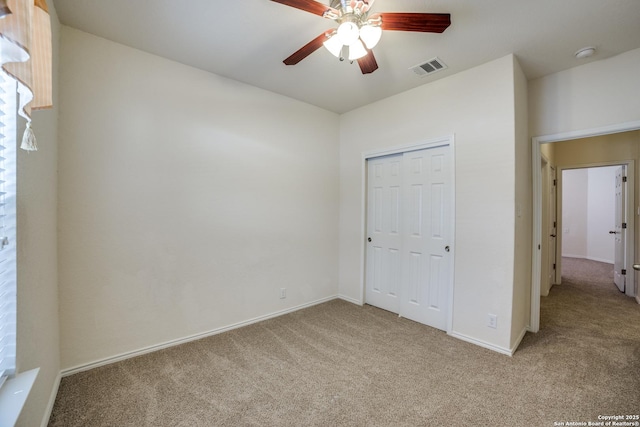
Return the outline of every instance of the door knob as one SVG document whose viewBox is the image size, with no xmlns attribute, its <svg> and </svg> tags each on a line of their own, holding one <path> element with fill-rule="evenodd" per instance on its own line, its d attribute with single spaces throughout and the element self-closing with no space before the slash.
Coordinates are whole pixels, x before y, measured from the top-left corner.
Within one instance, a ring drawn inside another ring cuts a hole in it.
<svg viewBox="0 0 640 427">
<path fill-rule="evenodd" d="M 640 264 L 633 264 L 633 269 L 636 270 L 640 270 Z"/>
</svg>

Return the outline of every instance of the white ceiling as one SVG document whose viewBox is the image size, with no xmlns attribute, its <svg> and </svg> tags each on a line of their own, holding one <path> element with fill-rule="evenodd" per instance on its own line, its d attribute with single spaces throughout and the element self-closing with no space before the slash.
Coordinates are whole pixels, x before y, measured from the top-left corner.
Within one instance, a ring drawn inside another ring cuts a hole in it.
<svg viewBox="0 0 640 427">
<path fill-rule="evenodd" d="M 451 14 L 452 25 L 442 34 L 385 31 L 374 52 L 380 68 L 372 74 L 362 75 L 357 63 L 340 62 L 323 47 L 295 66 L 285 66 L 281 61 L 327 29 L 336 27 L 333 21 L 268 0 L 53 0 L 60 20 L 63 24 L 151 53 L 297 99 L 339 113 L 347 111 L 513 53 L 517 56 L 528 78 L 532 79 L 640 47 L 640 0 L 377 0 L 371 12 L 430 12 Z M 407 68 L 436 56 L 449 66 L 447 70 L 420 78 Z M 591 59 L 579 60 L 573 56 L 576 51 L 584 46 L 595 46 L 598 52 Z"/>
</svg>

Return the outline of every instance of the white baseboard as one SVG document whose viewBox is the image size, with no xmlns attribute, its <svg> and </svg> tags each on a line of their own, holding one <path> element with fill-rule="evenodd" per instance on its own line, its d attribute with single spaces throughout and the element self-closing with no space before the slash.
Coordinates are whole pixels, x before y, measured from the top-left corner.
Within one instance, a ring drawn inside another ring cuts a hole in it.
<svg viewBox="0 0 640 427">
<path fill-rule="evenodd" d="M 53 386 L 51 394 L 49 401 L 45 410 L 44 416 L 40 427 L 47 427 L 52 413 L 55 402 L 56 397 L 58 393 L 59 388 L 62 376 L 58 374 Z"/>
<path fill-rule="evenodd" d="M 359 306 L 363 306 L 364 304 L 364 302 L 360 300 L 353 298 L 340 294 L 339 293 L 338 298 L 343 300 L 354 304 Z"/>
<path fill-rule="evenodd" d="M 474 338 L 468 336 L 454 331 L 450 335 L 456 338 L 476 345 L 485 348 L 505 355 L 512 356 L 515 349 L 512 350 L 499 346 Z"/>
<path fill-rule="evenodd" d="M 586 259 L 590 260 L 604 263 L 609 264 L 614 264 L 614 260 L 605 259 L 594 257 L 586 257 Z"/>
<path fill-rule="evenodd" d="M 89 370 L 153 352 L 204 338 L 263 321 L 290 313 L 339 298 L 338 294 L 307 303 L 240 322 L 208 331 L 154 345 L 87 363 L 64 369 L 61 372 L 61 377 L 69 376 L 81 372 Z"/>
<path fill-rule="evenodd" d="M 564 258 L 583 259 L 595 261 L 610 264 L 614 264 L 614 260 L 598 258 L 596 257 L 592 257 L 584 255 L 564 254 L 562 254 L 563 259 Z"/>
<path fill-rule="evenodd" d="M 566 258 L 573 258 L 580 259 L 584 259 L 587 257 L 584 255 L 580 255 L 568 254 L 564 254 L 564 252 L 561 256 L 561 257 Z"/>
</svg>

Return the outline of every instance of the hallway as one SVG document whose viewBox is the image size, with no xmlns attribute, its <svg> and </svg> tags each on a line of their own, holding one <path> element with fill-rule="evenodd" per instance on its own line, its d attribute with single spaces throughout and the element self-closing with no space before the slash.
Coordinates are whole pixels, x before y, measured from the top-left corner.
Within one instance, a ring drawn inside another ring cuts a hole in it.
<svg viewBox="0 0 640 427">
<path fill-rule="evenodd" d="M 591 360 L 595 363 L 592 368 L 600 370 L 612 369 L 612 377 L 621 376 L 620 367 L 632 367 L 640 385 L 640 307 L 635 300 L 622 294 L 613 282 L 613 265 L 590 260 L 564 257 L 562 267 L 562 284 L 552 287 L 549 296 L 541 298 L 541 327 L 538 335 L 552 335 L 562 339 L 554 344 L 562 346 L 563 342 L 568 346 L 566 350 L 593 353 Z M 640 397 L 635 397 L 640 403 Z"/>
<path fill-rule="evenodd" d="M 604 290 L 617 290 L 613 280 L 613 264 L 578 258 L 562 257 L 562 285 L 570 285 L 575 286 L 581 289 L 592 288 Z M 631 281 L 633 276 L 629 276 Z"/>
</svg>

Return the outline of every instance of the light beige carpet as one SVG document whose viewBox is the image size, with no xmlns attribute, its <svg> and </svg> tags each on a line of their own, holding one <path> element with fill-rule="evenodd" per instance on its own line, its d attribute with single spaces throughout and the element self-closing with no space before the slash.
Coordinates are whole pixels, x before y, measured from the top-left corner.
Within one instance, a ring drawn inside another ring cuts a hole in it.
<svg viewBox="0 0 640 427">
<path fill-rule="evenodd" d="M 369 306 L 360 307 L 338 300 L 219 335 L 63 378 L 49 426 L 464 426 L 554 426 L 554 422 L 597 421 L 599 415 L 640 413 L 640 306 L 616 290 L 604 264 L 567 259 L 564 284 L 553 288 L 549 297 L 542 298 L 541 333 L 527 334 L 513 358 L 460 341 L 436 330 Z"/>
</svg>

